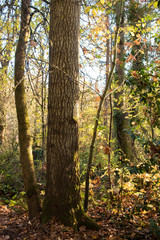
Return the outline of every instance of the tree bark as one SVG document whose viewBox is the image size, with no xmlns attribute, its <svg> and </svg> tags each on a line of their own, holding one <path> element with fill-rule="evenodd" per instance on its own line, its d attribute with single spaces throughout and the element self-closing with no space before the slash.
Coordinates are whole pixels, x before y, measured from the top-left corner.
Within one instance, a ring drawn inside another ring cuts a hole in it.
<svg viewBox="0 0 160 240">
<path fill-rule="evenodd" d="M 79 96 L 78 76 L 79 74 L 78 62 L 79 32 L 80 8 L 80 0 L 65 0 L 61 1 L 57 0 L 51 0 L 50 7 L 50 44 L 49 87 L 48 110 L 48 126 L 47 149 L 47 176 L 46 191 L 42 218 L 43 222 L 48 221 L 53 216 L 66 225 L 76 227 L 83 224 L 90 228 L 98 228 L 97 224 L 93 223 L 85 214 L 81 205 L 80 192 L 79 158 L 78 153 L 78 134 L 77 111 L 77 104 Z"/>
<path fill-rule="evenodd" d="M 117 100 L 114 103 L 115 110 L 114 111 L 114 126 L 115 136 L 117 140 L 117 143 L 119 150 L 120 148 L 125 157 L 133 161 L 135 156 L 134 157 L 133 148 L 133 142 L 130 135 L 128 133 L 131 127 L 129 121 L 127 112 L 124 111 L 124 105 L 123 92 L 123 88 L 122 90 L 115 93 L 113 97 Z M 115 79 L 119 86 L 124 80 L 124 34 L 123 30 L 122 30 L 119 35 L 120 36 L 120 40 L 118 44 L 118 48 L 119 50 L 117 54 L 117 58 L 118 60 L 116 66 Z M 124 7 L 123 9 L 121 22 L 121 26 L 123 29 L 124 25 Z M 117 2 L 117 21 L 118 23 L 119 9 L 119 5 Z"/>
<path fill-rule="evenodd" d="M 113 188 L 112 187 L 111 176 L 111 155 L 110 151 L 111 147 L 112 131 L 112 126 L 113 112 L 112 101 L 112 97 L 110 93 L 108 101 L 110 106 L 109 105 L 110 109 L 110 113 L 109 124 L 109 130 L 108 137 L 108 139 L 106 135 L 106 139 L 108 140 L 109 153 L 108 154 L 108 181 L 109 189 Z M 108 37 L 106 40 L 106 48 L 107 46 L 106 53 L 106 83 L 108 80 L 109 72 L 110 56 L 110 40 Z M 109 16 L 107 14 L 106 24 L 106 28 L 109 32 L 110 28 L 109 30 L 110 23 L 109 20 Z M 113 200 L 112 192 L 110 192 L 110 199 Z M 107 105 L 105 107 L 107 112 Z M 104 99 L 107 100 L 107 99 L 108 98 Z M 111 86 L 110 87 L 111 89 Z M 107 116 L 106 117 L 107 119 Z"/>
<path fill-rule="evenodd" d="M 3 93 L 1 89 L 0 94 L 0 145 L 2 145 L 3 141 L 4 132 L 5 120 L 5 111 L 4 113 L 5 109 L 3 102 L 4 98 L 3 100 L 2 95 Z"/>
<path fill-rule="evenodd" d="M 20 159 L 22 167 L 24 186 L 26 193 L 29 212 L 29 217 L 32 218 L 38 215 L 41 209 L 40 198 L 34 168 L 33 158 L 32 151 L 32 144 L 30 132 L 29 119 L 27 110 L 27 106 L 25 92 L 24 77 L 25 79 L 25 57 L 29 31 L 29 26 L 30 12 L 29 7 L 31 3 L 31 0 L 22 0 L 21 11 L 21 22 L 20 33 L 16 51 L 15 58 L 15 100 L 17 113 L 18 123 L 19 136 L 20 150 Z"/>
</svg>

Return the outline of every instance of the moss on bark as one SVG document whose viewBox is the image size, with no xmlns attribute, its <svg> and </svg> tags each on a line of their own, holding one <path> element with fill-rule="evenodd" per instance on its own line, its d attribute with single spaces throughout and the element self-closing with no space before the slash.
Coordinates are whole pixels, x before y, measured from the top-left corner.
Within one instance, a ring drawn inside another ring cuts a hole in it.
<svg viewBox="0 0 160 240">
<path fill-rule="evenodd" d="M 20 159 L 22 167 L 24 186 L 27 196 L 27 200 L 29 212 L 30 219 L 35 217 L 40 213 L 41 209 L 40 195 L 38 190 L 36 177 L 35 173 L 32 152 L 32 141 L 30 132 L 29 119 L 28 115 L 26 98 L 25 93 L 25 86 L 24 82 L 25 70 L 25 59 L 27 43 L 29 35 L 29 30 L 30 8 L 31 0 L 22 0 L 21 11 L 21 22 L 20 33 L 16 51 L 15 58 L 15 99 L 17 114 L 19 135 L 20 151 Z"/>
<path fill-rule="evenodd" d="M 77 218 L 77 225 L 78 229 L 79 227 L 84 225 L 87 229 L 98 230 L 100 229 L 100 225 L 97 224 L 93 219 L 88 216 L 82 208 L 79 210 L 78 210 L 76 214 Z"/>
<path fill-rule="evenodd" d="M 124 113 L 120 110 L 116 110 L 114 113 L 114 123 L 116 131 L 116 136 L 118 144 L 118 149 L 119 147 L 122 151 L 124 155 L 124 157 L 130 159 L 132 161 L 134 161 L 134 148 L 133 150 L 134 145 L 132 140 L 130 134 L 129 135 L 130 126 L 128 118 L 126 118 L 126 114 Z"/>
<path fill-rule="evenodd" d="M 90 217 L 86 214 L 81 205 L 80 205 L 75 209 L 72 208 L 70 211 L 71 212 L 64 212 L 64 214 L 59 216 L 55 216 L 50 212 L 52 211 L 48 211 L 46 207 L 49 202 L 53 202 L 51 200 L 51 198 L 48 202 L 44 201 L 44 205 L 42 215 L 42 223 L 46 223 L 54 217 L 59 221 L 66 226 L 72 227 L 76 230 L 78 230 L 81 226 L 85 226 L 87 229 L 98 230 L 100 229 L 100 225 L 99 225 Z"/>
</svg>

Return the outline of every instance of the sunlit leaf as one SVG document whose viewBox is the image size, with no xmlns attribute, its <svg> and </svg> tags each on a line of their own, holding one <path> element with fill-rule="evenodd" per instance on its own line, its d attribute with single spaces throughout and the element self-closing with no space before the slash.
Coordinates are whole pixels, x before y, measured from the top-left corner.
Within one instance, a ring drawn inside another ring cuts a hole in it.
<svg viewBox="0 0 160 240">
<path fill-rule="evenodd" d="M 157 8 L 158 4 L 158 1 L 157 1 L 153 3 L 154 8 Z"/>
<path fill-rule="evenodd" d="M 104 4 L 105 0 L 100 0 L 101 4 L 105 5 Z"/>
<path fill-rule="evenodd" d="M 85 8 L 85 13 L 88 13 L 90 11 L 91 7 L 89 6 Z"/>
</svg>

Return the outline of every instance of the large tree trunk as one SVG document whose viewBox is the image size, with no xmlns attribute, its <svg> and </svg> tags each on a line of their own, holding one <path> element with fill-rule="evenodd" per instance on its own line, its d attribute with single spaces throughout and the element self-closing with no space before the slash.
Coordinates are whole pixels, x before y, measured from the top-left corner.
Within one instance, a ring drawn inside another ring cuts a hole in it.
<svg viewBox="0 0 160 240">
<path fill-rule="evenodd" d="M 134 159 L 133 142 L 130 135 L 128 133 L 131 127 L 130 124 L 128 117 L 128 113 L 124 111 L 124 103 L 125 105 L 123 98 L 123 89 L 120 91 L 116 92 L 114 96 L 116 100 L 114 103 L 115 110 L 114 111 L 114 128 L 117 141 L 118 148 L 121 149 L 122 153 L 124 157 L 130 159 L 132 162 Z M 118 60 L 116 66 L 116 74 L 115 78 L 119 86 L 123 83 L 124 79 L 124 34 L 123 30 L 120 33 L 120 40 L 118 44 L 118 48 L 119 50 L 117 54 L 117 58 Z M 124 8 L 123 11 L 121 23 L 121 27 L 123 28 L 124 26 Z M 117 18 L 118 20 L 119 12 L 119 6 L 117 2 Z"/>
<path fill-rule="evenodd" d="M 25 57 L 29 31 L 29 24 L 30 14 L 29 7 L 32 0 L 22 0 L 21 13 L 21 23 L 20 34 L 16 51 L 15 60 L 15 100 L 17 113 L 19 133 L 20 153 L 20 160 L 22 165 L 23 177 L 24 185 L 26 193 L 29 212 L 29 217 L 32 218 L 39 214 L 41 208 L 40 205 L 40 198 L 38 190 L 37 185 L 34 168 L 32 152 L 32 145 L 30 132 L 29 119 L 27 111 L 27 107 L 25 93 L 24 79 L 25 63 Z"/>
<path fill-rule="evenodd" d="M 48 128 L 47 151 L 47 177 L 46 192 L 43 213 L 43 221 L 46 221 L 53 216 L 66 225 L 77 227 L 82 224 L 83 224 L 91 228 L 96 227 L 85 214 L 81 206 L 80 199 L 80 183 L 79 168 L 78 145 L 77 103 L 79 94 L 78 79 L 78 53 L 80 6 L 80 0 L 65 0 L 61 1 L 57 0 L 51 0 L 50 7 L 50 49 L 49 88 L 48 111 Z"/>
</svg>

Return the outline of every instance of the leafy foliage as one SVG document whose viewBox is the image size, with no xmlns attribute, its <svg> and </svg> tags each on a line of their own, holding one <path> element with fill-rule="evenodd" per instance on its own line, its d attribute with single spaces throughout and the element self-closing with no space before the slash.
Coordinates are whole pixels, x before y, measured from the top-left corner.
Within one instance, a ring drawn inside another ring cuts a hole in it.
<svg viewBox="0 0 160 240">
<path fill-rule="evenodd" d="M 21 167 L 20 165 L 18 153 L 15 151 L 7 151 L 0 154 L 0 173 L 1 171 L 0 180 L 0 190 L 1 194 L 9 198 L 10 197 L 12 197 L 19 191 L 23 188 L 23 183 L 22 178 Z"/>
</svg>

